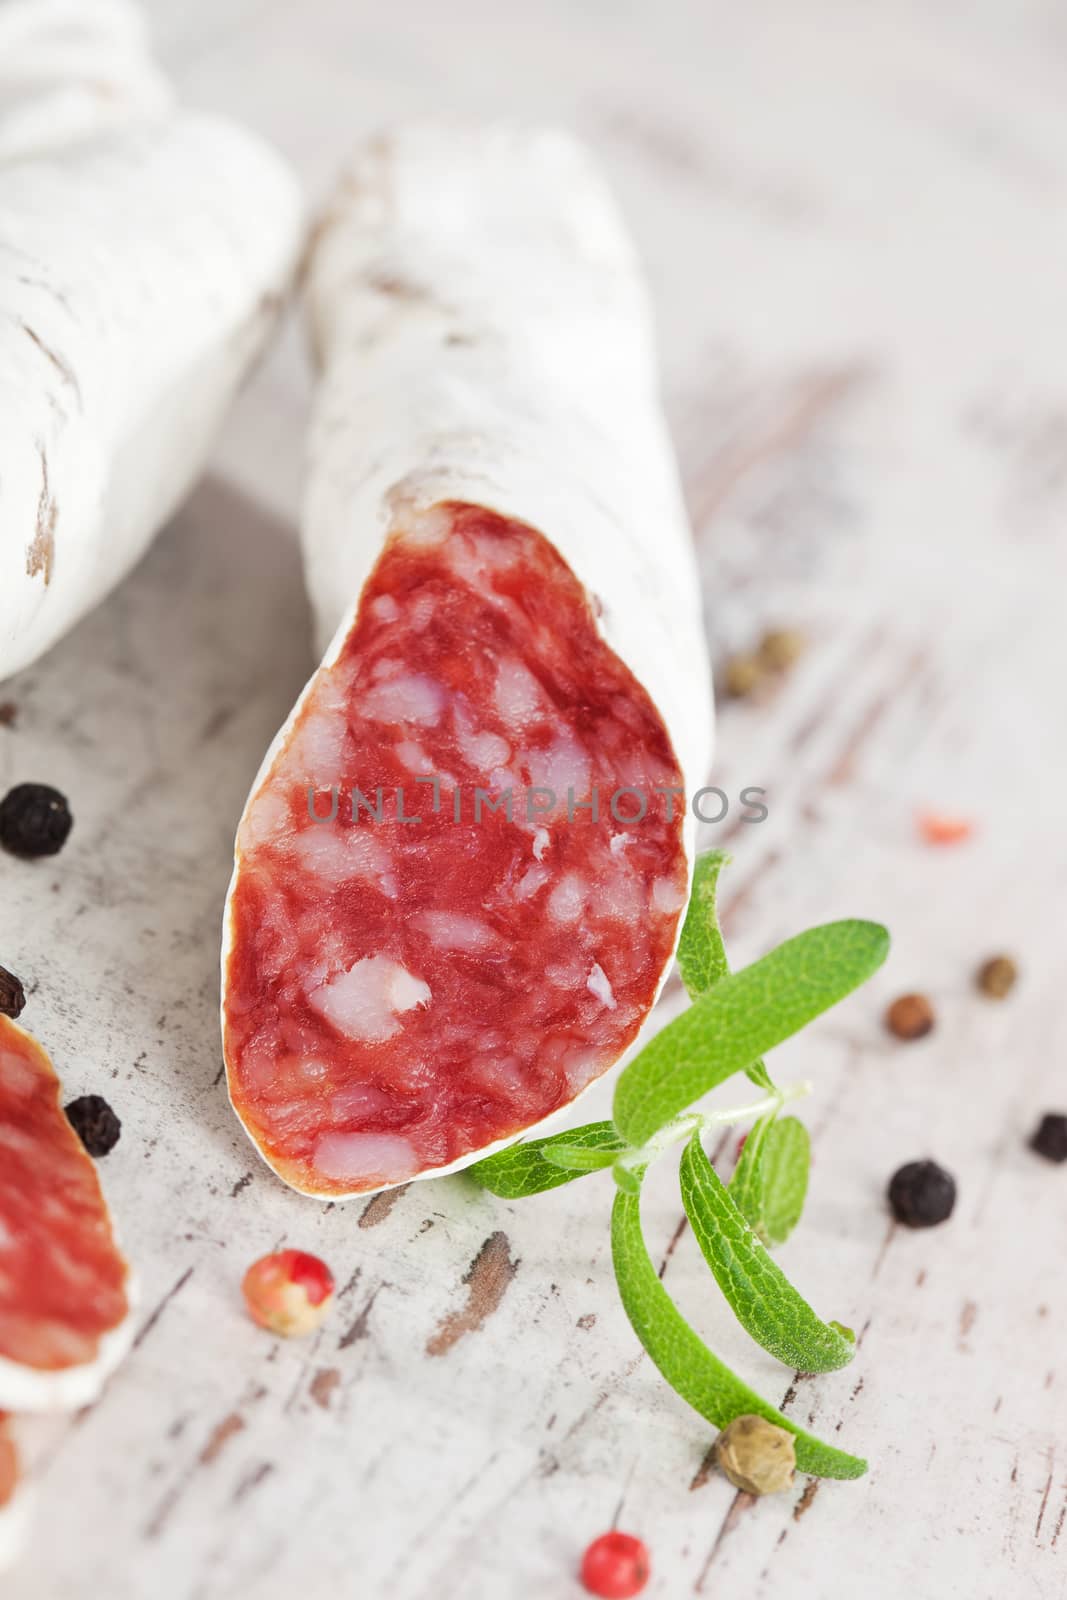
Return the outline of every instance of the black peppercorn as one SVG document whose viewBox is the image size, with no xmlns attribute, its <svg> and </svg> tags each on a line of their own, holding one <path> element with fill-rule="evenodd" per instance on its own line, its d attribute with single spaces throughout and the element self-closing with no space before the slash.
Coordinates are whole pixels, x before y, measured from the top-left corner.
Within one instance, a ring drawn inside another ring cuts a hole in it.
<svg viewBox="0 0 1067 1600">
<path fill-rule="evenodd" d="M 104 1098 L 98 1095 L 87 1095 L 74 1100 L 65 1107 L 65 1114 L 89 1154 L 94 1157 L 101 1157 L 109 1153 L 120 1137 L 121 1122 Z"/>
<path fill-rule="evenodd" d="M 57 790 L 47 785 L 27 783 L 12 788 L 0 804 L 0 846 L 12 854 L 29 859 L 56 854 L 63 846 L 71 830 L 73 820 L 65 797 Z"/>
<path fill-rule="evenodd" d="M 1031 1138 L 1030 1145 L 1033 1150 L 1052 1162 L 1061 1163 L 1067 1160 L 1067 1115 L 1056 1113 L 1045 1113 Z"/>
<path fill-rule="evenodd" d="M 952 1176 L 935 1162 L 924 1160 L 905 1164 L 893 1176 L 888 1187 L 888 1200 L 895 1220 L 913 1228 L 933 1226 L 945 1221 L 952 1213 L 956 1197 L 956 1184 Z"/>
<path fill-rule="evenodd" d="M 0 1014 L 14 1019 L 20 1015 L 25 1005 L 25 994 L 23 986 L 17 977 L 0 965 Z"/>
</svg>

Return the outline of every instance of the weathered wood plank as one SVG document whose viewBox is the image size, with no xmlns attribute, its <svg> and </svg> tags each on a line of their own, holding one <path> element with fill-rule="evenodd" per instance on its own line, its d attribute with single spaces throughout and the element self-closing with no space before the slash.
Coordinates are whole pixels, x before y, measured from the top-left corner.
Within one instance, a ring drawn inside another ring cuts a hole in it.
<svg viewBox="0 0 1067 1600">
<path fill-rule="evenodd" d="M 1062 1176 L 1024 1148 L 1039 1111 L 1063 1102 L 1062 905 L 1067 869 L 1062 823 L 1067 361 L 1060 276 L 1067 234 L 1063 21 L 1052 3 L 939 12 L 907 4 L 573 6 L 556 0 L 526 18 L 479 0 L 409 6 L 402 26 L 339 2 L 154 5 L 167 56 L 193 98 L 246 115 L 288 149 L 319 194 L 353 137 L 384 119 L 429 110 L 562 116 L 590 134 L 609 162 L 648 259 L 662 322 L 668 400 L 701 549 L 709 623 L 719 657 L 783 620 L 809 633 L 810 651 L 770 701 L 722 708 L 715 782 L 768 788 L 769 820 L 710 830 L 736 853 L 726 886 L 727 930 L 738 962 L 811 922 L 860 912 L 889 922 L 896 951 L 872 989 L 780 1053 L 782 1074 L 816 1080 L 809 1213 L 782 1256 L 814 1303 L 859 1330 L 861 1348 L 847 1372 L 795 1379 L 747 1343 L 713 1293 L 666 1169 L 652 1180 L 648 1224 L 672 1291 L 720 1352 L 796 1418 L 872 1459 L 870 1478 L 753 1503 L 709 1468 L 709 1434 L 642 1359 L 611 1289 L 605 1176 L 518 1205 L 492 1201 L 460 1176 L 352 1207 L 318 1206 L 282 1189 L 257 1162 L 225 1105 L 215 1022 L 217 935 L 234 821 L 262 751 L 305 677 L 311 654 L 293 534 L 307 375 L 292 333 L 246 394 L 209 479 L 129 584 L 50 657 L 1 691 L 0 783 L 43 778 L 68 791 L 78 821 L 69 849 L 52 864 L 0 863 L 3 959 L 34 989 L 25 1019 L 47 1042 L 71 1092 L 105 1091 L 125 1122 L 103 1174 L 145 1290 L 138 1345 L 98 1405 L 79 1418 L 24 1430 L 40 1478 L 39 1543 L 9 1586 L 17 1600 L 372 1594 L 391 1600 L 565 1595 L 583 1544 L 617 1518 L 653 1545 L 653 1596 L 732 1592 L 822 1600 L 843 1582 L 862 1594 L 1058 1594 L 1067 1516 Z M 277 1345 L 244 1318 L 238 1284 L 251 1257 L 284 1241 L 323 1253 L 342 1284 L 334 1317 L 305 1345 Z M 924 1236 L 889 1227 L 881 1191 L 898 1162 L 926 1153 L 957 1172 L 961 1202 L 949 1226 Z M 941 1025 L 907 1050 L 883 1036 L 879 1010 L 895 991 L 919 986 L 933 994 Z M 980 820 L 973 844 L 939 854 L 916 842 L 916 807 L 959 808 Z M 1003 1007 L 973 995 L 972 967 L 999 946 L 1018 953 L 1025 978 Z"/>
</svg>

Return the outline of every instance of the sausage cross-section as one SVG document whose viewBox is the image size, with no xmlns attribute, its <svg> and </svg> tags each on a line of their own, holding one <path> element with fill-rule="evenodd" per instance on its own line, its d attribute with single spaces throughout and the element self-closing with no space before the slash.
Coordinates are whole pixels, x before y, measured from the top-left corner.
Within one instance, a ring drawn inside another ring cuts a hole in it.
<svg viewBox="0 0 1067 1600">
<path fill-rule="evenodd" d="M 16 1412 L 69 1410 L 91 1402 L 126 1352 L 132 1332 L 132 1290 L 128 1265 L 117 1246 L 96 1168 L 64 1114 L 57 1075 L 41 1046 L 12 1020 L 0 1016 L 0 1409 Z"/>
<path fill-rule="evenodd" d="M 698 585 L 675 469 L 659 410 L 647 310 L 631 247 L 588 155 L 563 135 L 498 128 L 457 133 L 417 129 L 371 147 L 355 166 L 318 234 L 311 256 L 307 297 L 322 373 L 312 429 L 304 536 L 307 573 L 326 656 L 265 758 L 241 822 L 224 930 L 224 1044 L 231 1101 L 261 1154 L 297 1190 L 340 1198 L 459 1168 L 563 1110 L 637 1039 L 671 960 L 688 886 L 694 827 L 684 798 L 707 770 L 711 714 Z"/>
</svg>

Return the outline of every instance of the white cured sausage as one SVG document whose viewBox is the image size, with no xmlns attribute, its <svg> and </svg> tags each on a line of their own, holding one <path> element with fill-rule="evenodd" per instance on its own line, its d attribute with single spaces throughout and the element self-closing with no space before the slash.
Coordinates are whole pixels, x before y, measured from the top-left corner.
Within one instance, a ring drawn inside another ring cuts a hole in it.
<svg viewBox="0 0 1067 1600">
<path fill-rule="evenodd" d="M 709 680 L 690 537 L 659 403 L 647 306 L 630 245 L 597 172 L 582 149 L 562 134 L 496 128 L 457 133 L 421 128 L 372 145 L 354 165 L 319 233 L 309 266 L 308 305 L 322 373 L 312 428 L 304 535 L 307 575 L 326 658 L 265 759 L 241 823 L 224 936 L 224 1034 L 230 1096 L 254 1143 L 278 1173 L 304 1192 L 343 1197 L 462 1166 L 562 1110 L 634 1042 L 672 957 L 692 861 L 693 825 L 682 794 L 703 780 L 711 744 Z"/>
<path fill-rule="evenodd" d="M 178 111 L 146 52 L 137 13 L 118 0 L 5 0 L 0 5 L 0 594 L 0 680 L 31 662 L 120 581 L 196 479 L 241 379 L 274 322 L 300 243 L 300 207 L 295 182 L 279 159 L 258 140 L 225 120 Z"/>
</svg>

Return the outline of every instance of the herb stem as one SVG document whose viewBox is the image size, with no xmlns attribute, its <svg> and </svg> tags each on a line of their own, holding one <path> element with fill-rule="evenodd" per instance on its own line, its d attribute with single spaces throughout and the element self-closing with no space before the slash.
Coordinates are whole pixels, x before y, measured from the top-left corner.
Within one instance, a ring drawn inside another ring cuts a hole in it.
<svg viewBox="0 0 1067 1600">
<path fill-rule="evenodd" d="M 666 1124 L 644 1145 L 627 1149 L 614 1160 L 614 1171 L 617 1183 L 628 1193 L 636 1192 L 635 1183 L 638 1173 L 642 1174 L 652 1162 L 673 1145 L 689 1138 L 706 1126 L 706 1115 L 699 1113 L 687 1113 L 676 1117 Z"/>
<path fill-rule="evenodd" d="M 810 1095 L 813 1091 L 811 1080 L 800 1080 L 745 1106 L 729 1108 L 722 1111 L 705 1113 L 701 1119 L 703 1128 L 726 1125 L 778 1111 L 785 1103 Z"/>
<path fill-rule="evenodd" d="M 626 1150 L 615 1159 L 614 1166 L 617 1175 L 622 1174 L 626 1192 L 632 1192 L 632 1177 L 639 1169 L 643 1170 L 674 1144 L 687 1140 L 694 1134 L 712 1127 L 725 1126 L 778 1111 L 787 1102 L 809 1095 L 814 1087 L 809 1080 L 800 1080 L 746 1105 L 701 1113 L 686 1113 L 671 1120 L 643 1145 Z"/>
</svg>

